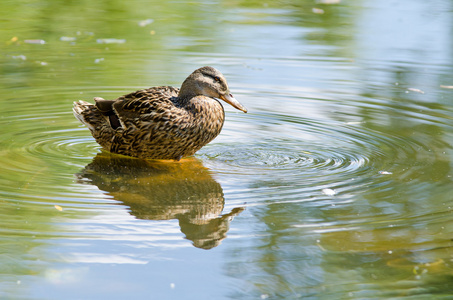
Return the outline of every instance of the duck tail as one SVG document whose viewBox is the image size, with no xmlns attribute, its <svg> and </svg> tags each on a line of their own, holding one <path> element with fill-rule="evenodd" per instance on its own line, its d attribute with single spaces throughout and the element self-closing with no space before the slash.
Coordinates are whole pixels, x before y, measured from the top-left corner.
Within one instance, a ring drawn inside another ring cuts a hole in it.
<svg viewBox="0 0 453 300">
<path fill-rule="evenodd" d="M 82 123 L 89 128 L 92 133 L 94 133 L 98 130 L 104 126 L 107 121 L 105 116 L 97 109 L 95 105 L 82 100 L 74 102 L 73 111 L 75 117 Z"/>
</svg>

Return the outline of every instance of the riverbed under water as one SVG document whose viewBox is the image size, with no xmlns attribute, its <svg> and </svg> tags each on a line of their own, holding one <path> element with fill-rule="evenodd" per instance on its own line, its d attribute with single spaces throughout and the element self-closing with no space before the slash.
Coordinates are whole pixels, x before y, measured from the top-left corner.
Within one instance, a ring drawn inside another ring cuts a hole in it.
<svg viewBox="0 0 453 300">
<path fill-rule="evenodd" d="M 1 2 L 0 37 L 0 95 L 0 299 L 258 299 L 451 298 L 453 293 L 453 150 L 453 64 L 452 45 L 453 1 L 396 1 L 205 1 L 199 2 L 159 1 L 61 1 L 6 0 Z M 235 97 L 250 110 L 246 115 L 225 104 L 226 119 L 222 134 L 192 157 L 178 162 L 140 161 L 102 152 L 88 131 L 72 115 L 73 100 L 92 101 L 93 97 L 114 98 L 137 89 L 161 85 L 179 86 L 189 73 L 204 65 L 214 66 L 224 74 Z"/>
</svg>

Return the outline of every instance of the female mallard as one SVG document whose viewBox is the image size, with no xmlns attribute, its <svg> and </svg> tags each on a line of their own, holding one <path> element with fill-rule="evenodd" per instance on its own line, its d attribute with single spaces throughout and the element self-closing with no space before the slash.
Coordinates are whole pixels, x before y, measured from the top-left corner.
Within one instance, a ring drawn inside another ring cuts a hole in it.
<svg viewBox="0 0 453 300">
<path fill-rule="evenodd" d="M 120 97 L 114 100 L 105 100 L 96 96 L 94 105 L 84 101 L 75 101 L 73 109 L 75 117 L 89 128 L 94 138 L 103 148 L 111 152 L 134 157 L 149 159 L 171 159 L 178 160 L 183 157 L 192 155 L 216 137 L 221 131 L 224 121 L 224 108 L 217 99 L 221 99 L 243 112 L 248 112 L 230 93 L 226 79 L 217 69 L 207 66 L 196 70 L 184 81 L 180 89 L 168 86 L 154 87 L 137 91 Z"/>
</svg>

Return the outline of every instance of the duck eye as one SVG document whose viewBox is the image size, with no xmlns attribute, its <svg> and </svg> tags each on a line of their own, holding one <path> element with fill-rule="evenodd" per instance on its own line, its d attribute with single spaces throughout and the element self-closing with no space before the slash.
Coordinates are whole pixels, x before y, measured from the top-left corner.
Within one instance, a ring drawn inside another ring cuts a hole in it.
<svg viewBox="0 0 453 300">
<path fill-rule="evenodd" d="M 215 75 L 214 79 L 216 82 L 220 82 L 220 77 L 216 76 Z"/>
</svg>

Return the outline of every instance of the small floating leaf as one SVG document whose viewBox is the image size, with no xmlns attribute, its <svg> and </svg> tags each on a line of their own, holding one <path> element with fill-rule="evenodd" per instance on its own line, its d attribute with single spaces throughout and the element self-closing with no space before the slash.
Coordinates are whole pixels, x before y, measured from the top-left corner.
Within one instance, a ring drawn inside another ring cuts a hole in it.
<svg viewBox="0 0 453 300">
<path fill-rule="evenodd" d="M 154 20 L 152 19 L 148 19 L 140 21 L 139 20 L 138 24 L 140 27 L 144 27 L 154 22 Z"/>
<path fill-rule="evenodd" d="M 18 40 L 19 40 L 17 36 L 15 36 L 8 41 L 5 42 L 7 43 L 5 44 L 10 45 L 14 43 L 18 42 Z"/>
<path fill-rule="evenodd" d="M 62 207 L 58 205 L 54 205 L 55 209 L 59 210 L 57 211 L 61 211 L 64 209 Z"/>
<path fill-rule="evenodd" d="M 328 196 L 333 196 L 337 193 L 336 192 L 335 190 L 326 188 L 327 189 L 323 189 L 322 192 L 324 194 Z"/>
<path fill-rule="evenodd" d="M 76 41 L 76 37 L 72 37 L 62 36 L 61 38 L 60 36 L 60 41 L 62 41 L 71 42 Z"/>
<path fill-rule="evenodd" d="M 413 88 L 409 88 L 406 90 L 419 93 L 424 94 L 424 91 L 423 91 L 419 89 Z"/>
<path fill-rule="evenodd" d="M 387 171 L 386 171 L 379 171 L 379 174 L 384 175 L 390 175 L 394 173 Z"/>
<path fill-rule="evenodd" d="M 18 59 L 26 61 L 25 60 L 27 59 L 25 55 L 19 55 L 15 56 L 12 56 L 13 59 Z"/>
<path fill-rule="evenodd" d="M 340 0 L 317 0 L 316 3 L 321 4 L 338 4 L 342 1 Z"/>
<path fill-rule="evenodd" d="M 312 12 L 316 14 L 324 14 L 324 10 L 319 8 L 312 8 Z"/>
<path fill-rule="evenodd" d="M 122 44 L 126 42 L 126 40 L 124 39 L 108 38 L 104 38 L 102 39 L 96 39 L 97 43 L 102 44 Z"/>
<path fill-rule="evenodd" d="M 45 44 L 46 42 L 44 40 L 40 39 L 32 39 L 28 40 L 24 40 L 25 43 L 32 44 Z"/>
</svg>

